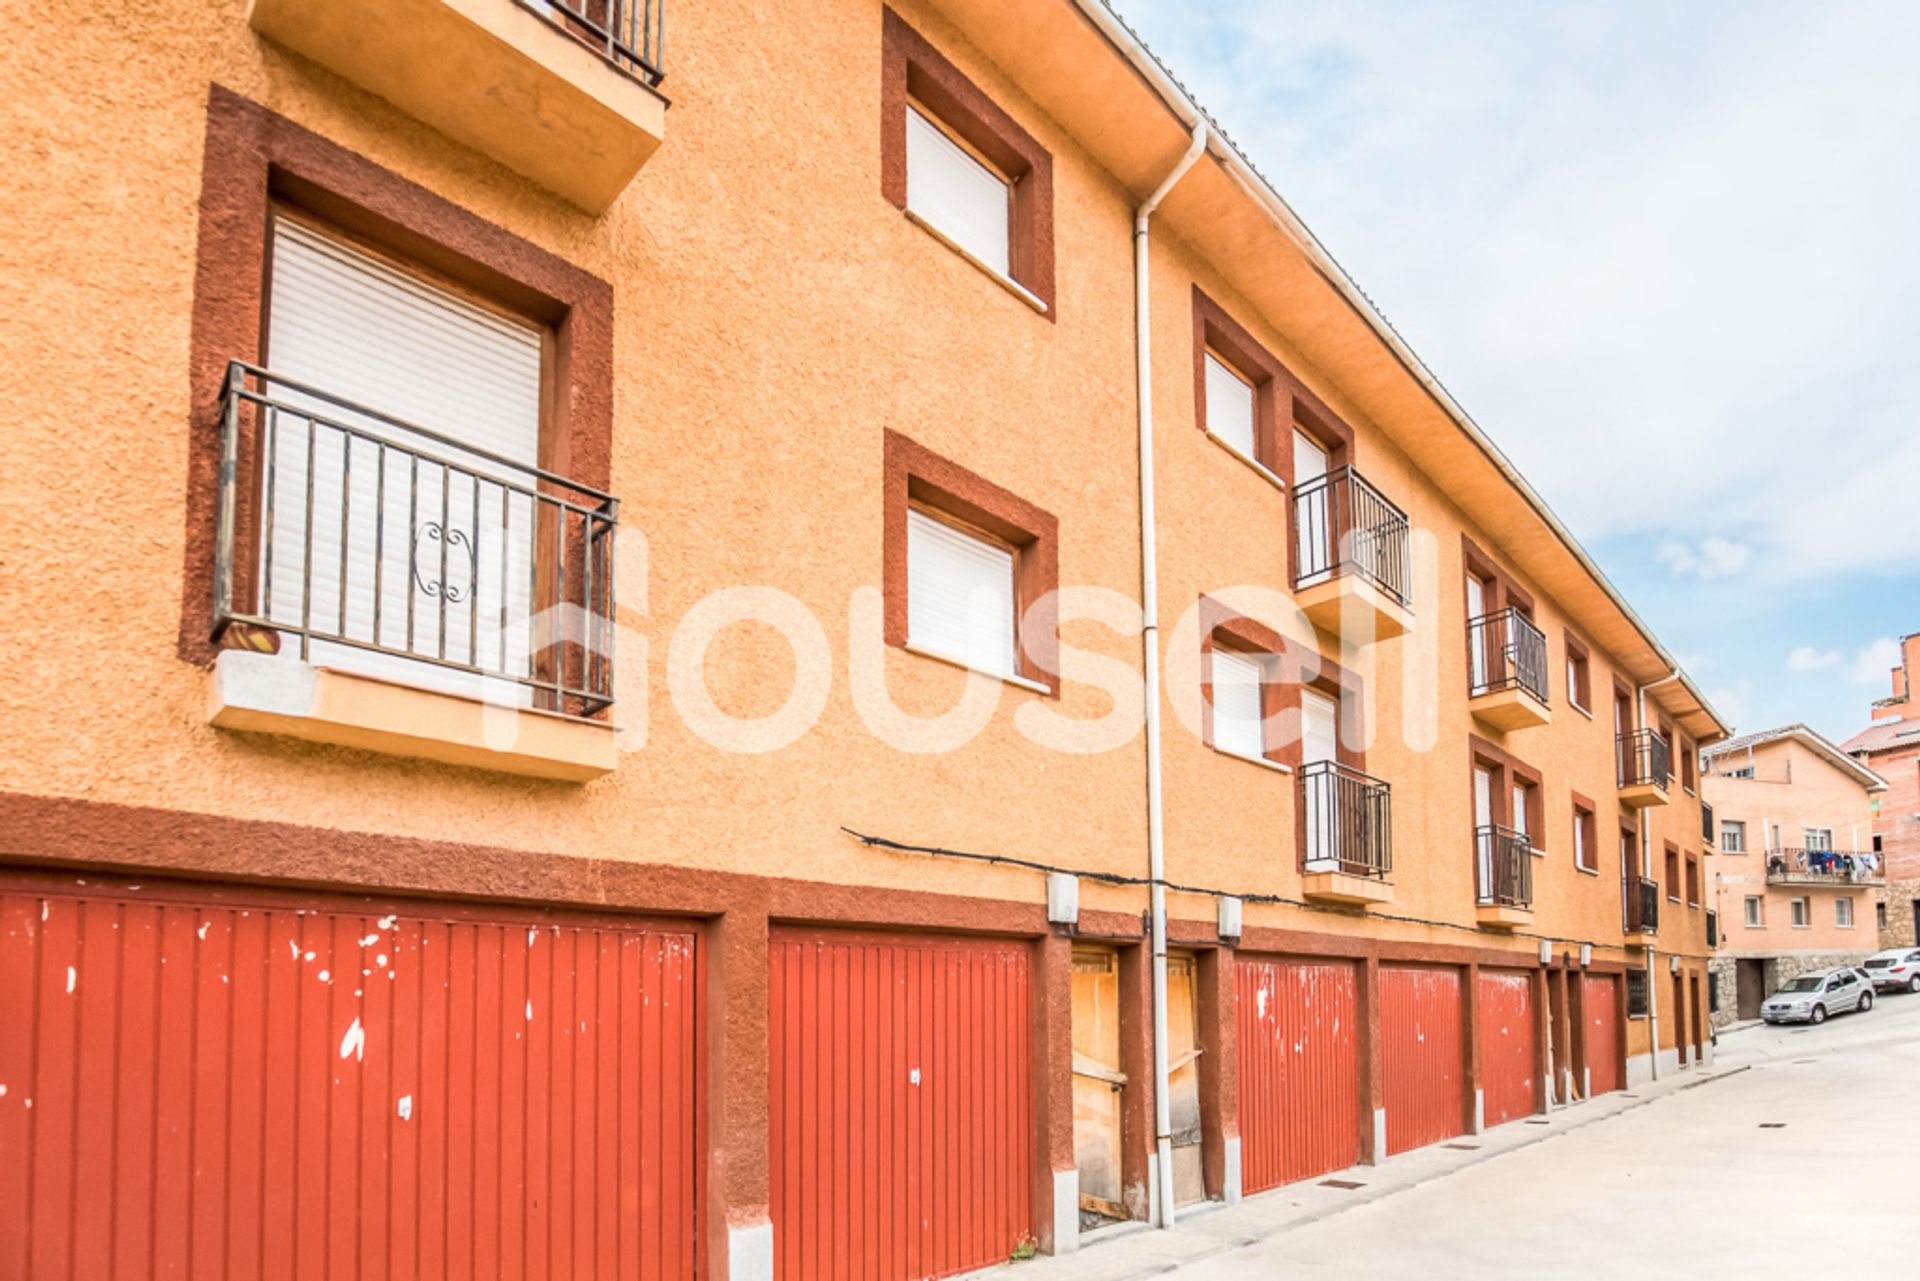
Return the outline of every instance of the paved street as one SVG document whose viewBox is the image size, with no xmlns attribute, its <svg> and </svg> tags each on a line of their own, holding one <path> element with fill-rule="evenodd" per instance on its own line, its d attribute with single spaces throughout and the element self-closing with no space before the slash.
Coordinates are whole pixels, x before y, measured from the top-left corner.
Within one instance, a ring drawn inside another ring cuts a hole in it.
<svg viewBox="0 0 1920 1281">
<path fill-rule="evenodd" d="M 1179 1246 L 1162 1249 L 1149 1232 L 1056 1261 L 1063 1274 L 1114 1281 L 1178 1269 L 1183 1281 L 1268 1281 L 1275 1278 L 1590 1278 L 1840 1278 L 1910 1278 L 1918 1274 L 1914 1176 L 1920 1165 L 1920 997 L 1885 997 L 1868 1014 L 1838 1018 L 1817 1029 L 1753 1027 L 1723 1036 L 1712 1076 L 1695 1075 L 1690 1089 L 1668 1080 L 1602 1119 L 1576 1124 L 1582 1109 L 1555 1114 L 1553 1124 L 1574 1126 L 1536 1143 L 1523 1123 L 1481 1137 L 1526 1144 L 1468 1165 L 1345 1209 L 1329 1200 L 1342 1194 L 1310 1185 L 1194 1217 L 1173 1236 L 1190 1237 L 1184 1264 Z M 1443 1158 L 1420 1152 L 1357 1176 L 1374 1182 L 1409 1163 Z"/>
</svg>

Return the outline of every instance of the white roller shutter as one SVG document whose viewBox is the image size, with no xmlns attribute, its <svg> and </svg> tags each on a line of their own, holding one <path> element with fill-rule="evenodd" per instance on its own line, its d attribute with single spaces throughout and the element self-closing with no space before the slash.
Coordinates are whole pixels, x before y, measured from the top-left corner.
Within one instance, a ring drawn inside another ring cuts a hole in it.
<svg viewBox="0 0 1920 1281">
<path fill-rule="evenodd" d="M 1010 276 L 1009 226 L 1010 220 L 1010 189 L 1000 176 L 972 156 L 918 110 L 906 108 L 907 207 L 1002 276 Z"/>
<path fill-rule="evenodd" d="M 910 643 L 986 672 L 1006 676 L 1018 675 L 1015 640 L 1014 562 L 1012 553 L 913 509 L 908 512 L 908 638 Z"/>
<path fill-rule="evenodd" d="M 1207 430 L 1227 443 L 1250 459 L 1256 457 L 1255 388 L 1212 354 L 1208 353 L 1204 356 Z"/>
<path fill-rule="evenodd" d="M 1248 757 L 1261 758 L 1265 755 L 1262 700 L 1262 665 L 1257 660 L 1231 651 L 1216 648 L 1211 651 L 1213 740 L 1217 749 Z"/>
<path fill-rule="evenodd" d="M 445 689 L 476 693 L 480 679 L 396 656 L 427 654 L 513 678 L 527 673 L 532 629 L 526 617 L 534 573 L 534 502 L 510 487 L 533 488 L 521 469 L 538 461 L 542 332 L 475 305 L 283 216 L 275 220 L 266 359 L 275 374 L 500 456 L 502 465 L 321 400 L 274 387 L 275 397 L 341 426 L 283 411 L 274 417 L 271 550 L 262 592 L 269 619 L 393 651 L 382 655 L 321 640 L 312 645 L 312 661 Z M 453 469 L 380 446 L 375 438 L 452 461 Z"/>
</svg>

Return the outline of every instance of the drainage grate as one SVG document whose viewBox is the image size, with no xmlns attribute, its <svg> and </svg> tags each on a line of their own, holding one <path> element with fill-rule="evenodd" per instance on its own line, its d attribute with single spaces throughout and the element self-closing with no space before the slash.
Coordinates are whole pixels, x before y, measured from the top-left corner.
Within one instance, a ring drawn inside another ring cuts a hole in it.
<svg viewBox="0 0 1920 1281">
<path fill-rule="evenodd" d="M 1480 1145 L 1467 1143 L 1450 1142 L 1441 1145 L 1445 1149 L 1471 1151 L 1479 1150 Z"/>
<path fill-rule="evenodd" d="M 1344 1190 L 1350 1190 L 1362 1188 L 1367 1185 L 1361 1182 L 1339 1179 L 1327 1179 L 1319 1182 L 1318 1186 L 1327 1187 Z"/>
<path fill-rule="evenodd" d="M 1786 1128 L 1786 1123 L 1760 1123 L 1758 1128 L 1769 1129 L 1775 1129 Z"/>
</svg>

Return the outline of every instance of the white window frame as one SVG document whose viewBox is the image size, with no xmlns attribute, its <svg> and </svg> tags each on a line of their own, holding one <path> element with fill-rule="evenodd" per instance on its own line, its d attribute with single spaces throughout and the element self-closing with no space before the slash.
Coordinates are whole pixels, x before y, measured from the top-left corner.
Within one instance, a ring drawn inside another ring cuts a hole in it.
<svg viewBox="0 0 1920 1281">
<path fill-rule="evenodd" d="M 936 116 L 911 101 L 906 108 L 907 209 L 909 213 L 977 264 L 1007 283 L 1012 283 L 1011 258 L 1013 235 L 1013 182 L 956 138 Z M 990 199 L 998 188 L 999 201 Z"/>
<path fill-rule="evenodd" d="M 1790 917 L 1792 927 L 1798 929 L 1811 928 L 1811 912 L 1810 899 L 1806 897 L 1795 897 L 1790 900 Z"/>
<path fill-rule="evenodd" d="M 1803 826 L 1803 848 L 1809 851 L 1832 852 L 1834 848 L 1833 843 L 1833 832 L 1831 828 Z"/>
<path fill-rule="evenodd" d="M 1854 901 L 1851 896 L 1840 896 L 1835 899 L 1835 923 L 1837 928 L 1852 929 L 1855 923 Z"/>
<path fill-rule="evenodd" d="M 1232 364 L 1209 348 L 1203 352 L 1205 392 L 1206 432 L 1216 441 L 1244 460 L 1266 471 L 1270 471 L 1258 458 L 1258 389 L 1256 384 Z M 1241 411 L 1244 406 L 1244 422 Z"/>
<path fill-rule="evenodd" d="M 1264 720 L 1264 691 L 1269 678 L 1266 656 L 1234 650 L 1215 645 L 1209 648 L 1209 682 L 1212 689 L 1212 746 L 1219 752 L 1263 764 L 1273 764 L 1266 757 L 1266 736 Z M 1248 725 L 1244 708 L 1233 709 L 1227 716 L 1222 717 L 1223 687 L 1241 696 L 1248 689 L 1245 679 L 1249 674 L 1253 677 L 1252 691 L 1258 716 Z M 1223 670 L 1234 674 L 1235 680 L 1221 681 Z"/>
<path fill-rule="evenodd" d="M 1721 852 L 1732 854 L 1743 854 L 1747 852 L 1745 843 L 1746 825 L 1743 820 L 1721 820 L 1720 845 Z M 1737 840 L 1729 841 L 1729 835 L 1737 832 Z"/>
<path fill-rule="evenodd" d="M 1744 913 L 1743 918 L 1744 926 L 1748 928 L 1765 928 L 1764 896 L 1749 895 L 1744 898 Z"/>
<path fill-rule="evenodd" d="M 1017 684 L 1036 685 L 1019 673 L 1018 552 L 935 513 L 909 506 L 907 540 L 908 648 Z M 956 579 L 970 570 L 977 579 L 963 607 L 952 602 L 953 591 L 923 575 L 939 573 L 943 561 Z M 965 622 L 966 635 L 960 635 L 951 616 L 957 610 Z M 1004 565 L 1005 593 L 999 591 L 998 577 Z"/>
</svg>

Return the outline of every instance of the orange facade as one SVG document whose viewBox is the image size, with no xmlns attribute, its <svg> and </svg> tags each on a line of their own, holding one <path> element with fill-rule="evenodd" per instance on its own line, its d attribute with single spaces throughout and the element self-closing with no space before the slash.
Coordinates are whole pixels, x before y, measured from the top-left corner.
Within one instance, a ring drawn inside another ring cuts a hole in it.
<svg viewBox="0 0 1920 1281">
<path fill-rule="evenodd" d="M 0 706 L 0 878 L 37 950 L 52 946 L 35 914 L 111 871 L 133 905 L 154 888 L 204 914 L 248 894 L 375 896 L 404 920 L 496 911 L 564 928 L 574 912 L 684 931 L 698 1040 L 670 1066 L 680 1096 L 633 1100 L 638 1135 L 595 1180 L 647 1150 L 692 1167 L 661 1214 L 659 1275 L 806 1276 L 852 1222 L 875 1224 L 873 1277 L 942 1274 L 1017 1248 L 1072 1249 L 1083 1204 L 1075 1099 L 1104 1088 L 1115 1185 L 1088 1213 L 1147 1218 L 1163 1127 L 1179 1199 L 1224 1198 L 1403 1147 L 1521 1107 L 1520 1049 L 1487 1050 L 1480 970 L 1544 974 L 1558 993 L 1621 992 L 1560 1021 L 1533 999 L 1535 1081 L 1597 1047 L 1614 1077 L 1666 1070 L 1697 1001 L 1668 974 L 1705 975 L 1707 902 L 1666 892 L 1666 851 L 1697 867 L 1704 842 L 1692 753 L 1727 729 L 1573 539 L 1227 140 L 1211 135 L 1151 215 L 1137 281 L 1135 218 L 1193 144 L 1194 107 L 1098 3 L 852 0 L 790 12 L 672 1 L 670 63 L 645 30 L 606 31 L 607 6 L 452 0 L 326 5 L 157 6 L 113 23 L 21 15 L 5 225 L 33 280 L 2 379 L 18 412 L 0 447 L 9 571 L 0 582 L 0 639 L 16 673 Z M 1409 973 L 1454 991 L 1453 1060 L 1383 1068 Z M 916 1151 L 873 1131 L 873 1164 L 822 1146 L 820 1116 L 936 1126 L 907 1228 L 888 1161 Z M 1171 971 L 1166 1125 L 1156 1116 L 1148 873 L 1163 861 Z M 938 969 L 914 1009 L 878 1021 L 826 959 Z M 1099 1061 L 1077 1058 L 1073 973 L 1083 951 L 1113 977 Z M 930 1036 L 973 1093 L 899 1085 L 896 1036 Z M 0 1227 L 0 1273 L 67 1248 L 52 1221 Z M 334 986 L 300 1062 L 382 1013 Z M 0 973 L 0 996 L 58 1030 L 60 985 Z M 1283 1060 L 1287 1035 L 1339 1009 L 1339 1028 L 1307 1073 Z M 10 1066 L 0 1113 L 52 1088 L 68 1062 Z M 532 1183 L 489 1158 L 490 1194 L 513 1210 Z M 551 1116 L 528 1161 L 578 1160 Z M 577 1033 L 604 1047 L 629 1031 L 610 1010 Z M 228 1045 L 208 1069 L 248 1080 L 260 1067 Z M 428 34 L 466 73 L 444 76 L 419 57 Z M 476 969 L 500 1009 L 521 980 Z"/>
</svg>

